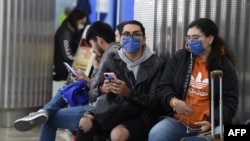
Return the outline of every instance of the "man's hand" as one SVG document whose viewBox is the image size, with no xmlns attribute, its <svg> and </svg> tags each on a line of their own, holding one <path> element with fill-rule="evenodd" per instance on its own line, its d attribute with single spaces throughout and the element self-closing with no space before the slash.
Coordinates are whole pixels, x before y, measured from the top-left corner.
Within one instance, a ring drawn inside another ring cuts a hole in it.
<svg viewBox="0 0 250 141">
<path fill-rule="evenodd" d="M 86 115 L 80 119 L 79 124 L 79 128 L 83 130 L 85 133 L 89 131 L 91 130 L 89 129 L 91 129 L 93 125 L 92 121 L 94 118 L 92 115 L 88 114 Z"/>
<path fill-rule="evenodd" d="M 104 83 L 102 85 L 102 92 L 106 93 L 113 92 L 115 94 L 126 96 L 128 96 L 130 93 L 130 89 L 129 89 L 124 81 L 117 79 L 118 80 L 114 80 L 108 81 L 110 80 L 104 80 Z"/>
<path fill-rule="evenodd" d="M 123 95 L 124 96 L 128 96 L 130 94 L 130 90 L 127 86 L 125 82 L 121 80 L 113 80 L 110 87 L 112 92 L 116 94 Z"/>
<path fill-rule="evenodd" d="M 100 56 L 99 56 L 95 54 L 93 55 L 95 55 L 93 60 L 92 61 L 92 65 L 94 69 L 98 68 L 99 66 L 100 60 Z"/>
</svg>

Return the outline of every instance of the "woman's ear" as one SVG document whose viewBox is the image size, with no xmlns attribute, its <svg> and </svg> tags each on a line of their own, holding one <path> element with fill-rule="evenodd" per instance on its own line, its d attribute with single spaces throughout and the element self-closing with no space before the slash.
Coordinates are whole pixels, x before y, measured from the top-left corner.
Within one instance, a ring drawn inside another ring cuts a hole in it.
<svg viewBox="0 0 250 141">
<path fill-rule="evenodd" d="M 209 35 L 208 39 L 209 37 L 209 45 L 211 45 L 213 43 L 214 37 L 213 35 Z"/>
</svg>

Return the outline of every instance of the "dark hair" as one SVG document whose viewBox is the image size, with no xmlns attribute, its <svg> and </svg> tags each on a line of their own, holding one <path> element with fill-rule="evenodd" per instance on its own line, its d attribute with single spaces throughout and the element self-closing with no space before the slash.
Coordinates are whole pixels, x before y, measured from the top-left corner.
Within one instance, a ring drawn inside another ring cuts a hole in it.
<svg viewBox="0 0 250 141">
<path fill-rule="evenodd" d="M 116 30 L 118 30 L 120 36 L 122 33 L 122 32 L 124 24 L 126 21 L 124 21 L 120 23 L 116 26 Z"/>
<path fill-rule="evenodd" d="M 102 38 L 108 43 L 116 42 L 115 41 L 115 34 L 111 26 L 108 24 L 104 22 L 100 21 L 95 21 L 97 22 L 92 23 L 89 28 L 86 34 L 86 40 L 89 45 L 89 41 L 92 40 L 96 41 L 96 37 L 98 36 Z"/>
<path fill-rule="evenodd" d="M 80 9 L 75 8 L 77 9 L 75 9 L 72 11 L 70 13 L 65 20 L 65 21 L 69 22 L 71 26 L 75 29 L 77 29 L 77 26 L 76 21 L 77 21 L 85 17 L 87 18 L 87 14 L 82 10 Z"/>
<path fill-rule="evenodd" d="M 207 68 L 209 70 L 222 69 L 222 56 L 227 56 L 234 65 L 235 63 L 234 58 L 232 53 L 223 39 L 218 35 L 219 33 L 218 29 L 216 25 L 211 19 L 205 18 L 200 18 L 196 20 L 195 20 L 188 25 L 187 30 L 190 28 L 195 27 L 201 30 L 202 34 L 203 32 L 205 36 L 213 35 L 214 37 L 214 39 L 211 45 L 211 52 L 208 57 L 208 61 Z"/>
<path fill-rule="evenodd" d="M 60 30 L 57 32 L 61 33 L 59 32 L 66 27 L 67 25 L 68 27 L 68 24 L 73 28 L 75 33 L 75 37 L 81 36 L 82 35 L 78 35 L 82 33 L 82 31 L 79 31 L 78 28 L 77 21 L 86 17 L 87 19 L 87 15 L 83 10 L 76 8 L 75 9 L 74 8 L 63 22 L 61 26 L 60 26 L 58 30 Z"/>
<path fill-rule="evenodd" d="M 128 24 L 134 24 L 140 26 L 141 30 L 143 34 L 144 37 L 145 35 L 145 29 L 141 22 L 140 22 L 136 20 L 129 20 L 131 21 L 127 21 L 122 24 L 122 28 L 121 33 L 122 34 L 124 26 Z"/>
</svg>

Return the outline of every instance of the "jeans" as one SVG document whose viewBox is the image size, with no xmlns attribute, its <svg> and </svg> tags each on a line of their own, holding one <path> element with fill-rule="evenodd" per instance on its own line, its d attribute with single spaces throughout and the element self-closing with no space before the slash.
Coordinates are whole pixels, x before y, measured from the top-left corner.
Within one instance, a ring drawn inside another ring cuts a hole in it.
<svg viewBox="0 0 250 141">
<path fill-rule="evenodd" d="M 56 132 L 58 128 L 67 129 L 71 130 L 69 131 L 75 131 L 75 133 L 78 129 L 78 124 L 80 120 L 80 119 L 83 115 L 88 109 L 89 108 L 89 104 L 86 104 L 82 106 L 79 106 L 67 108 L 67 104 L 63 98 L 60 93 L 60 90 L 58 90 L 57 94 L 46 104 L 42 108 L 48 112 L 48 120 L 46 123 L 42 124 L 40 134 L 40 141 L 55 141 L 56 136 Z"/>
<path fill-rule="evenodd" d="M 149 136 L 149 140 L 147 141 L 180 141 L 181 138 L 184 137 L 194 136 L 198 134 L 196 133 L 187 133 L 187 126 L 179 121 L 171 117 L 165 117 L 165 118 L 156 124 L 150 131 Z M 219 133 L 219 126 L 215 128 L 215 133 Z"/>
</svg>

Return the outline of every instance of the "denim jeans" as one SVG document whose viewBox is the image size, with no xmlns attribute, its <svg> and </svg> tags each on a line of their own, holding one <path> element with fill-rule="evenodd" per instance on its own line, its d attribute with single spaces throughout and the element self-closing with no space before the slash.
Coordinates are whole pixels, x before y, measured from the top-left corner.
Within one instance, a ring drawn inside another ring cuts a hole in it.
<svg viewBox="0 0 250 141">
<path fill-rule="evenodd" d="M 163 119 L 154 126 L 150 131 L 149 136 L 149 140 L 147 141 L 181 141 L 179 140 L 183 137 L 195 136 L 197 134 L 195 133 L 187 133 L 187 126 L 182 123 L 178 120 L 175 119 L 171 117 L 166 117 Z M 218 133 L 219 131 L 219 126 L 215 128 L 215 133 Z"/>
<path fill-rule="evenodd" d="M 67 104 L 63 98 L 60 93 L 60 90 L 58 90 L 57 94 L 46 104 L 44 105 L 43 109 L 47 111 L 48 113 L 48 120 L 46 123 L 42 124 L 40 134 L 40 141 L 55 141 L 57 128 L 68 129 L 71 131 L 77 131 L 78 129 L 78 124 L 80 120 L 80 119 L 83 115 L 88 109 L 89 108 L 89 104 L 83 105 L 84 106 L 79 106 L 67 108 Z"/>
</svg>

